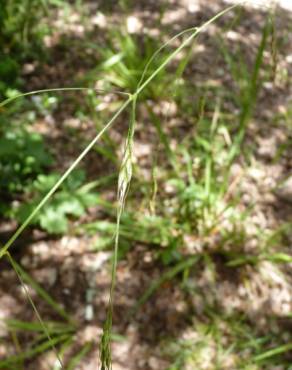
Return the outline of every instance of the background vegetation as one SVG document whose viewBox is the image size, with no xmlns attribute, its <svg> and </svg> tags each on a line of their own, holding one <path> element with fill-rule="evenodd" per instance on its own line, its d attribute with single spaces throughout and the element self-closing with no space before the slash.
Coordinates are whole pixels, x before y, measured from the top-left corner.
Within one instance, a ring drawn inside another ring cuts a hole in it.
<svg viewBox="0 0 292 370">
<path fill-rule="evenodd" d="M 0 239 L 1 243 L 0 278 L 0 369 L 109 369 L 111 354 L 114 369 L 246 369 L 291 369 L 292 262 L 291 247 L 291 121 L 292 113 L 291 90 L 291 12 L 277 8 L 234 7 L 199 32 L 195 30 L 228 6 L 219 0 L 204 2 L 124 1 L 0 0 L 0 112 Z M 92 148 L 63 181 L 62 175 L 86 148 Z M 25 228 L 19 228 L 44 199 L 48 200 Z M 111 288 L 115 291 L 112 311 L 108 304 Z M 197 32 L 198 36 L 187 44 L 186 39 Z M 101 130 L 103 135 L 98 142 L 92 141 Z M 47 196 L 56 183 L 60 185 L 52 195 Z M 142 84 L 157 73 L 148 85 Z M 117 118 L 105 131 L 112 117 Z"/>
</svg>

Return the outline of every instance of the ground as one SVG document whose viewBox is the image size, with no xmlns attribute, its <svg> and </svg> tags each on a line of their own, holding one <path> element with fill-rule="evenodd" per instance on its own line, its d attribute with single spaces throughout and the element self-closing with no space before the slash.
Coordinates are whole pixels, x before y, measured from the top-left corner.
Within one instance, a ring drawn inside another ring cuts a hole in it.
<svg viewBox="0 0 292 370">
<path fill-rule="evenodd" d="M 133 240 L 118 265 L 113 320 L 113 369 L 138 370 L 157 369 L 288 369 L 288 363 L 292 361 L 291 353 L 284 351 L 282 364 L 261 365 L 260 359 L 242 367 L 242 359 L 249 355 L 261 341 L 275 337 L 275 345 L 291 344 L 292 280 L 291 263 L 279 265 L 266 258 L 256 264 L 248 263 L 228 265 L 229 256 L 237 241 L 231 240 L 224 243 L 224 254 L 217 247 L 221 242 L 220 227 L 228 227 L 229 219 L 223 220 L 205 239 L 190 233 L 184 235 L 183 254 L 195 260 L 183 277 L 175 273 L 172 279 L 163 278 L 165 271 L 172 270 L 156 258 L 158 246 Z M 260 240 L 274 236 L 273 231 L 287 227 L 283 239 L 276 241 L 275 253 L 291 255 L 292 235 L 288 225 L 291 220 L 291 180 L 283 188 L 277 186 L 291 174 L 291 133 L 285 119 L 292 107 L 291 88 L 292 57 L 291 22 L 292 14 L 279 7 L 276 19 L 277 36 L 283 43 L 278 49 L 276 79 L 262 86 L 253 117 L 248 126 L 244 145 L 251 148 L 253 154 L 247 165 L 241 156 L 232 164 L 230 183 L 225 197 L 231 200 L 236 191 L 242 198 L 237 206 L 238 214 L 242 214 L 253 204 L 253 209 L 245 221 L 246 238 L 241 253 L 252 257 L 258 253 Z M 77 233 L 74 222 L 68 235 L 54 238 L 37 229 L 31 229 L 22 236 L 10 252 L 16 260 L 71 316 L 78 323 L 73 345 L 65 356 L 64 363 L 86 343 L 91 343 L 89 350 L 76 369 L 97 369 L 99 362 L 99 344 L 109 296 L 111 250 L 94 251 L 93 246 L 98 242 L 99 234 Z M 203 2 L 173 1 L 166 3 L 162 18 L 159 2 L 141 1 L 124 14 L 104 11 L 94 2 L 88 2 L 89 15 L 85 22 L 77 11 L 69 15 L 59 11 L 52 20 L 56 32 L 45 40 L 54 57 L 45 66 L 33 61 L 23 67 L 23 77 L 27 83 L 26 90 L 30 90 L 70 85 L 76 79 L 82 82 L 86 73 L 93 68 L 96 61 L 91 48 L 84 47 L 84 35 L 88 33 L 95 43 L 104 43 L 103 34 L 111 24 L 125 24 L 130 32 L 138 33 L 142 30 L 154 35 L 163 31 L 168 37 L 182 29 L 200 24 L 226 6 L 222 1 Z M 222 96 L 217 96 L 214 88 L 207 98 L 215 102 L 219 99 L 223 109 L 233 113 L 235 108 L 225 97 L 237 90 L 227 65 L 218 50 L 218 41 L 213 35 L 234 17 L 229 14 L 202 34 L 193 51 L 194 55 L 186 71 L 190 83 L 197 86 L 224 86 Z M 96 128 L 93 121 L 74 116 L 74 103 L 80 99 L 74 92 L 73 99 L 65 98 L 58 110 L 35 123 L 34 129 L 42 133 L 58 157 L 57 170 L 64 170 L 80 150 L 78 145 L 93 136 Z M 2 319 L 32 320 L 33 312 L 24 289 L 8 262 L 2 259 L 0 275 L 0 313 Z M 253 58 L 261 36 L 261 30 L 266 18 L 266 11 L 247 8 L 241 22 L 226 33 L 227 44 L 236 51 L 239 44 L 249 60 Z M 140 175 L 151 178 L 152 153 L 156 150 L 158 141 L 154 131 L 145 127 L 146 113 L 139 110 L 134 152 L 137 170 Z M 171 136 L 174 148 L 190 131 L 189 124 L 173 102 L 166 98 L 157 103 L 157 113 L 169 122 L 168 130 L 179 134 Z M 114 173 L 116 164 L 110 164 L 93 152 L 84 161 L 91 178 Z M 25 364 L 26 369 L 52 369 L 56 361 L 54 351 L 47 351 Z M 32 289 L 28 287 L 43 320 L 60 320 L 55 311 Z M 4 323 L 1 328 L 0 356 L 6 357 L 15 352 L 15 344 Z M 112 129 L 110 136 L 121 146 L 127 124 L 123 116 Z M 88 222 L 105 217 L 101 207 L 93 207 L 83 220 Z M 8 237 L 16 225 L 6 221 L 1 224 L 1 240 Z M 115 203 L 116 192 L 115 186 L 102 189 L 104 199 Z M 150 293 L 144 303 L 143 295 L 150 285 L 161 278 L 159 288 Z M 162 198 L 171 197 L 176 191 L 169 185 L 161 190 Z M 30 334 L 19 335 L 20 349 L 31 340 Z M 112 96 L 102 101 L 107 108 L 112 103 L 114 109 L 117 97 Z M 76 144 L 70 135 L 70 129 L 78 133 Z M 74 49 L 66 49 L 64 40 L 69 40 Z M 267 349 L 273 348 L 273 338 Z M 135 180 L 130 195 L 135 189 Z M 160 161 L 166 156 L 162 152 Z"/>
</svg>

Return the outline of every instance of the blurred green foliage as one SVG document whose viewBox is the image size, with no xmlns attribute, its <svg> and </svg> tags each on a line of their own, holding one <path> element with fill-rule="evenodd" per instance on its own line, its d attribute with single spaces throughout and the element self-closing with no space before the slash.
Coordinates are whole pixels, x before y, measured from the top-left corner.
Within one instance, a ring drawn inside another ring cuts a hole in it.
<svg viewBox="0 0 292 370">
<path fill-rule="evenodd" d="M 42 37 L 49 30 L 40 21 L 48 11 L 48 7 L 50 4 L 50 0 L 0 0 L 0 21 L 1 29 L 0 34 L 1 46 L 5 49 L 16 50 L 20 50 L 24 51 L 28 48 L 29 44 L 33 44 L 34 48 L 40 42 Z"/>
<path fill-rule="evenodd" d="M 161 46 L 157 39 L 152 38 L 148 35 L 138 35 L 112 30 L 107 47 L 97 47 L 97 50 L 101 56 L 102 61 L 95 72 L 101 79 L 104 86 L 107 90 L 114 88 L 120 89 L 126 92 L 132 93 L 136 90 L 138 85 L 143 75 L 143 82 L 162 64 L 165 59 L 165 53 L 159 53 L 153 60 L 145 72 L 144 70 L 148 62 L 153 55 Z M 151 84 L 140 94 L 139 98 L 143 100 L 147 98 L 162 98 L 168 94 L 171 81 L 173 80 L 164 68 L 155 79 L 155 83 Z"/>
<path fill-rule="evenodd" d="M 48 12 L 48 7 L 51 3 L 51 0 L 0 0 L 0 99 L 7 96 L 6 91 L 19 85 L 19 75 L 22 62 L 26 59 L 41 52 L 43 37 L 50 32 L 43 19 Z"/>
<path fill-rule="evenodd" d="M 67 179 L 49 202 L 34 220 L 34 224 L 38 224 L 46 231 L 53 234 L 60 234 L 68 231 L 68 218 L 78 218 L 85 214 L 87 208 L 97 204 L 98 196 L 89 189 L 83 186 L 87 176 L 83 170 L 76 170 Z M 58 180 L 60 176 L 54 172 L 49 175 L 39 175 L 36 179 L 26 191 L 32 197 L 31 201 L 26 202 L 13 209 L 11 213 L 19 222 L 23 222 L 29 215 L 41 200 L 55 184 Z"/>
<path fill-rule="evenodd" d="M 214 255 L 221 258 L 224 267 L 239 269 L 246 264 L 254 266 L 262 261 L 282 264 L 291 262 L 291 256 L 281 251 L 285 234 L 282 229 L 267 235 L 259 227 L 256 252 L 250 256 L 244 249 L 248 235 L 245 221 L 254 206 L 242 207 L 240 189 L 230 174 L 230 166 L 241 156 L 243 172 L 249 166 L 244 157 L 248 149 L 241 145 L 257 99 L 257 93 L 265 78 L 263 60 L 266 50 L 269 28 L 265 27 L 252 69 L 248 69 L 244 59 L 244 53 L 239 47 L 233 55 L 226 44 L 219 40 L 221 53 L 237 89 L 233 90 L 220 85 L 210 94 L 207 86 L 194 86 L 196 82 L 183 76 L 184 69 L 191 54 L 183 54 L 172 66 L 172 74 L 162 70 L 151 84 L 139 95 L 138 121 L 137 137 L 142 140 L 157 141 L 154 146 L 149 145 L 150 152 L 146 167 L 149 176 L 151 160 L 154 168 L 151 179 L 144 175 L 145 168 L 140 169 L 140 162 L 133 165 L 133 178 L 126 208 L 121 218 L 120 230 L 119 258 L 125 258 L 129 250 L 138 244 L 146 245 L 158 266 L 165 266 L 167 271 L 149 287 L 138 304 L 145 303 L 165 282 L 182 276 L 184 289 L 192 294 L 197 289 L 186 284 L 190 268 L 198 259 L 210 273 L 216 263 Z M 56 163 L 42 136 L 26 125 L 25 108 L 16 118 L 6 111 L 1 115 L 0 142 L 0 213 L 21 223 L 27 218 L 61 177 L 56 172 L 48 173 Z M 92 250 L 111 249 L 116 231 L 116 203 L 105 201 L 95 189 L 95 184 L 88 184 L 86 170 L 75 170 L 60 187 L 34 219 L 33 226 L 43 228 L 48 234 L 84 233 L 88 236 L 96 236 Z M 43 36 L 49 32 L 44 22 L 50 5 L 58 6 L 63 4 L 63 0 L 0 0 L 0 99 L 13 95 L 21 84 L 19 76 L 22 63 L 41 50 Z M 129 34 L 119 28 L 111 27 L 105 36 L 106 44 L 96 43 L 90 44 L 99 59 L 97 66 L 85 74 L 91 87 L 98 80 L 98 86 L 110 90 L 116 89 L 131 93 L 135 91 L 143 76 L 145 81 L 163 63 L 168 53 L 165 49 L 155 57 L 144 74 L 144 67 L 163 42 L 162 34 L 155 39 L 146 34 Z M 175 363 L 170 369 L 180 369 L 200 366 L 200 362 L 205 360 L 204 353 L 214 346 L 214 338 L 218 338 L 217 347 L 224 349 L 215 367 L 219 369 L 225 355 L 235 352 L 237 369 L 261 369 L 261 361 L 268 361 L 278 354 L 269 349 L 270 339 L 252 351 L 247 362 L 240 357 L 244 350 L 250 347 L 250 341 L 262 341 L 257 332 L 254 339 L 239 335 L 250 331 L 250 327 L 229 321 L 231 344 L 221 343 L 221 327 L 223 316 L 219 314 L 218 319 L 195 324 L 200 340 L 179 340 L 171 350 Z M 66 135 L 78 135 L 79 123 L 93 120 L 97 131 L 103 128 L 103 119 L 120 104 L 119 96 L 108 100 L 90 91 L 84 102 L 77 99 L 68 110 L 78 107 L 80 120 Z M 59 99 L 49 94 L 34 96 L 27 104 L 35 109 L 30 124 L 38 114 L 42 118 L 54 114 L 59 106 Z M 111 135 L 112 131 L 104 134 L 104 142 L 94 148 L 103 158 L 105 164 L 118 165 L 118 144 Z M 53 324 L 50 330 L 56 345 L 71 338 L 71 328 Z M 29 359 L 51 347 L 45 340 L 34 347 L 36 352 L 26 352 L 9 362 Z M 41 331 L 41 326 L 18 321 L 9 321 L 12 329 Z M 89 208 L 102 205 L 102 216 L 93 222 L 84 217 Z M 227 103 L 235 104 L 241 115 L 226 112 L 226 107 L 219 98 L 223 95 Z M 217 309 L 205 301 L 206 317 L 218 314 Z M 174 109 L 167 113 L 164 103 L 170 101 L 171 96 Z M 131 1 L 120 1 L 118 5 L 126 11 Z M 292 116 L 288 109 L 285 117 L 280 117 L 287 122 Z M 112 191 L 112 182 L 103 178 L 105 184 Z M 98 111 L 98 104 L 103 104 L 105 113 Z M 74 43 L 67 42 L 66 48 L 71 47 L 74 53 Z M 279 346 L 279 353 L 285 352 L 287 347 Z M 75 1 L 79 8 L 83 7 L 83 1 Z M 108 2 L 108 8 L 114 8 L 113 2 Z M 255 367 L 249 367 L 249 363 L 256 363 Z M 141 166 L 146 166 L 143 158 Z"/>
<path fill-rule="evenodd" d="M 41 135 L 33 132 L 29 132 L 23 129 L 3 131 L 0 140 L 0 171 L 1 175 L 0 180 L 1 193 L 9 192 L 13 193 L 23 191 L 32 179 L 52 163 L 52 157 L 46 149 Z"/>
</svg>

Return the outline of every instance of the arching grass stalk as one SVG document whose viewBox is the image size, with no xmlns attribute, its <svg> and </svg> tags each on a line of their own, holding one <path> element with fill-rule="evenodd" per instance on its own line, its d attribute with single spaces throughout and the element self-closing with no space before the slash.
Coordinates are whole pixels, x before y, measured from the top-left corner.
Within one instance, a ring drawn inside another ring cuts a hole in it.
<svg viewBox="0 0 292 370">
<path fill-rule="evenodd" d="M 170 54 L 162 64 L 151 74 L 147 80 L 143 82 L 145 74 L 148 69 L 150 64 L 158 53 L 156 52 L 147 64 L 141 79 L 134 94 L 130 94 L 125 92 L 115 92 L 118 94 L 123 94 L 128 96 L 128 98 L 104 127 L 94 138 L 76 159 L 47 194 L 33 211 L 7 242 L 0 250 L 0 258 L 2 258 L 5 253 L 43 207 L 66 179 L 99 140 L 104 133 L 109 129 L 112 124 L 118 117 L 134 99 L 136 100 L 138 96 L 145 88 L 159 73 L 164 68 L 172 61 L 179 52 L 183 49 L 199 34 L 209 26 L 209 25 L 229 11 L 240 5 L 236 4 L 225 9 L 217 14 L 198 28 L 192 28 L 184 31 L 195 30 L 191 34 L 174 52 Z M 5 100 L 0 105 L 0 109 L 4 106 L 18 98 L 30 95 L 53 91 L 70 91 L 83 90 L 92 91 L 92 90 L 105 93 L 105 90 L 86 88 L 60 88 L 39 90 L 22 94 L 16 96 Z M 158 51 L 160 52 L 168 45 L 170 41 L 167 41 Z M 171 41 L 177 38 L 185 32 L 183 31 L 172 38 Z"/>
<path fill-rule="evenodd" d="M 124 207 L 126 197 L 132 174 L 132 149 L 135 127 L 135 118 L 136 104 L 138 96 L 155 77 L 197 36 L 211 24 L 226 13 L 241 4 L 236 4 L 225 9 L 217 14 L 198 28 L 191 28 L 183 31 L 175 36 L 159 48 L 147 64 L 145 68 L 140 81 L 134 94 L 118 92 L 116 93 L 126 95 L 128 98 L 103 128 L 93 139 L 60 178 L 52 188 L 31 213 L 13 235 L 0 250 L 0 259 L 6 254 L 9 258 L 8 250 L 14 242 L 21 234 L 70 174 L 78 165 L 102 136 L 110 127 L 120 114 L 131 104 L 132 110 L 130 123 L 118 184 L 118 200 L 116 229 L 115 244 L 112 267 L 112 278 L 110 292 L 109 305 L 101 343 L 101 370 L 108 370 L 112 368 L 111 363 L 111 358 L 110 343 L 112 323 L 113 301 L 114 290 L 115 286 L 119 237 L 120 220 Z M 158 53 L 162 51 L 169 43 L 187 32 L 191 32 L 191 35 L 176 48 L 154 72 L 144 81 L 145 76 L 149 66 L 152 62 Z M 0 104 L 0 108 L 20 97 L 54 91 L 95 90 L 103 93 L 106 91 L 87 88 L 60 88 L 56 89 L 48 89 L 25 93 L 5 100 Z M 48 334 L 44 327 L 44 331 L 50 342 L 52 342 Z M 35 311 L 35 307 L 28 294 L 28 297 Z M 10 259 L 13 268 L 17 272 L 16 267 Z"/>
<path fill-rule="evenodd" d="M 104 94 L 117 94 L 127 96 L 131 95 L 130 94 L 120 91 L 109 91 L 102 89 L 93 88 L 81 87 L 69 87 L 65 88 L 57 88 L 45 89 L 37 90 L 19 94 L 16 95 L 6 99 L 4 101 L 0 102 L 0 108 L 1 108 L 7 105 L 13 101 L 18 99 L 24 97 L 41 94 L 49 92 L 66 92 L 81 91 L 94 92 Z"/>
<path fill-rule="evenodd" d="M 103 334 L 101 340 L 100 356 L 101 362 L 101 369 L 103 370 L 111 368 L 111 347 L 110 349 L 113 309 L 113 301 L 116 276 L 118 253 L 120 226 L 120 222 L 124 207 L 126 197 L 129 187 L 132 175 L 132 155 L 136 118 L 136 107 L 137 95 L 135 94 L 132 101 L 131 114 L 129 128 L 125 145 L 124 153 L 121 168 L 119 173 L 117 195 L 118 200 L 117 211 L 116 232 L 115 236 L 114 249 L 112 264 L 111 282 L 110 293 L 107 315 L 103 330 Z"/>
<path fill-rule="evenodd" d="M 0 250 L 0 258 L 2 258 L 14 242 L 26 228 L 43 207 L 66 179 L 70 174 L 78 165 L 91 149 L 98 141 L 100 138 L 107 130 L 123 110 L 129 105 L 132 100 L 131 95 L 115 114 L 108 122 L 104 127 L 88 145 L 78 157 L 65 172 L 56 183 L 52 188 L 31 213 L 21 225 L 7 242 Z"/>
<path fill-rule="evenodd" d="M 169 40 L 164 44 L 155 52 L 146 65 L 141 78 L 137 86 L 136 92 L 130 98 L 132 105 L 130 122 L 125 147 L 122 163 L 119 175 L 117 195 L 118 199 L 117 212 L 116 231 L 114 247 L 114 253 L 112 263 L 112 268 L 110 294 L 106 320 L 104 325 L 103 332 L 101 339 L 100 355 L 101 365 L 101 370 L 112 370 L 111 346 L 112 321 L 113 313 L 113 302 L 116 277 L 117 264 L 119 240 L 120 222 L 125 203 L 126 196 L 128 191 L 132 175 L 132 151 L 134 139 L 136 116 L 136 104 L 139 95 L 143 90 L 159 73 L 166 65 L 170 63 L 179 52 L 184 48 L 201 32 L 209 25 L 224 14 L 239 5 L 238 4 L 226 9 L 216 15 L 200 27 L 193 27 L 181 32 Z M 191 35 L 176 49 L 169 55 L 166 59 L 150 76 L 147 80 L 143 82 L 144 78 L 149 67 L 155 58 L 169 43 L 187 32 L 191 32 Z"/>
</svg>

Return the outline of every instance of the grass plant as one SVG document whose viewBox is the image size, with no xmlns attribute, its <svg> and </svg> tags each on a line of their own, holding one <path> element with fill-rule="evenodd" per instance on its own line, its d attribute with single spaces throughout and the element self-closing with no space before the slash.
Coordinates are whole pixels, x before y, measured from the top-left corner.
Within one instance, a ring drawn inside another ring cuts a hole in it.
<svg viewBox="0 0 292 370">
<path fill-rule="evenodd" d="M 230 200 L 231 186 L 229 182 L 230 168 L 240 151 L 247 127 L 255 106 L 260 85 L 260 73 L 269 34 L 275 38 L 274 29 L 269 18 L 263 30 L 261 40 L 251 73 L 244 67 L 238 70 L 238 65 L 222 42 L 221 51 L 239 88 L 239 97 L 234 100 L 240 109 L 237 134 L 233 135 L 221 110 L 221 101 L 217 99 L 211 119 L 204 117 L 205 98 L 202 99 L 197 124 L 196 136 L 188 135 L 174 150 L 161 119 L 153 110 L 151 104 L 146 103 L 147 111 L 157 133 L 158 138 L 167 156 L 171 169 L 168 173 L 167 184 L 176 190 L 171 205 L 164 213 L 159 205 L 160 180 L 154 167 L 152 175 L 152 186 L 149 204 L 150 214 L 137 218 L 133 212 L 125 209 L 126 199 L 134 177 L 133 150 L 139 101 L 144 104 L 148 98 L 155 99 L 161 96 L 169 78 L 165 68 L 183 51 L 189 48 L 170 80 L 180 80 L 191 56 L 192 42 L 214 22 L 240 5 L 233 5 L 218 13 L 201 26 L 187 29 L 177 34 L 159 48 L 150 56 L 153 46 L 150 41 L 146 53 L 147 58 L 137 54 L 137 44 L 129 35 L 125 38 L 115 35 L 122 51 L 117 53 L 114 45 L 106 50 L 100 50 L 104 61 L 97 69 L 106 73 L 105 90 L 82 87 L 47 89 L 14 95 L 0 103 L 0 110 L 4 111 L 7 105 L 25 97 L 38 94 L 77 91 L 89 92 L 92 96 L 113 93 L 124 99 L 115 114 L 110 118 L 86 147 L 34 208 L 12 236 L 0 249 L 0 258 L 7 258 L 18 278 L 36 315 L 38 322 L 29 323 L 10 319 L 7 325 L 12 334 L 18 353 L 9 359 L 0 361 L 0 368 L 12 369 L 18 366 L 21 370 L 25 361 L 49 349 L 53 349 L 57 358 L 55 369 L 64 368 L 63 354 L 72 343 L 76 327 L 67 313 L 40 285 L 35 282 L 13 258 L 9 252 L 12 245 L 35 219 L 89 152 L 106 136 L 107 147 L 102 153 L 116 163 L 115 149 L 107 132 L 123 112 L 129 111 L 129 125 L 118 177 L 116 207 L 103 201 L 105 211 L 114 221 L 96 221 L 80 227 L 76 231 L 103 232 L 104 242 L 103 247 L 108 247 L 114 234 L 114 246 L 111 269 L 111 281 L 107 311 L 100 346 L 100 370 L 112 370 L 111 343 L 115 284 L 121 238 L 162 245 L 166 248 L 157 255 L 168 266 L 168 270 L 157 280 L 153 282 L 138 301 L 133 312 L 139 309 L 159 288 L 163 283 L 181 274 L 188 275 L 189 271 L 199 260 L 208 258 L 208 250 L 186 258 L 180 248 L 185 236 L 195 232 L 200 241 L 215 234 L 225 235 L 235 243 L 234 231 L 228 232 L 221 225 L 227 219 L 235 231 L 240 220 L 236 219 L 238 200 L 235 196 Z M 214 369 L 219 369 L 222 361 L 237 350 L 238 342 L 227 346 L 221 343 L 219 326 L 215 317 L 214 322 L 201 330 L 203 340 L 179 344 L 179 354 L 171 370 L 187 368 L 188 363 L 198 367 L 204 347 L 217 338 L 218 352 Z M 227 257 L 227 266 L 235 268 L 245 264 L 255 264 L 263 260 L 279 263 L 291 263 L 291 257 L 281 252 L 270 253 L 267 249 L 259 256 L 251 256 L 223 251 Z M 254 349 L 251 366 L 260 364 L 291 349 L 291 342 L 271 349 L 265 346 L 265 338 L 253 337 Z M 25 285 L 30 285 L 64 322 L 47 322 L 42 319 Z M 33 332 L 37 339 L 31 349 L 22 351 L 16 332 L 21 330 Z M 84 356 L 91 350 L 92 344 L 87 342 L 67 364 L 67 369 L 74 369 Z M 233 322 L 229 329 L 233 335 L 244 328 Z M 250 364 L 243 362 L 241 358 L 236 360 L 239 368 L 248 369 Z M 175 41 L 180 45 L 167 54 L 165 50 Z M 276 65 L 275 41 L 273 38 L 273 59 Z M 113 86 L 124 91 L 107 91 Z M 249 346 L 245 337 L 241 347 Z M 196 169 L 193 158 L 199 159 Z"/>
</svg>

